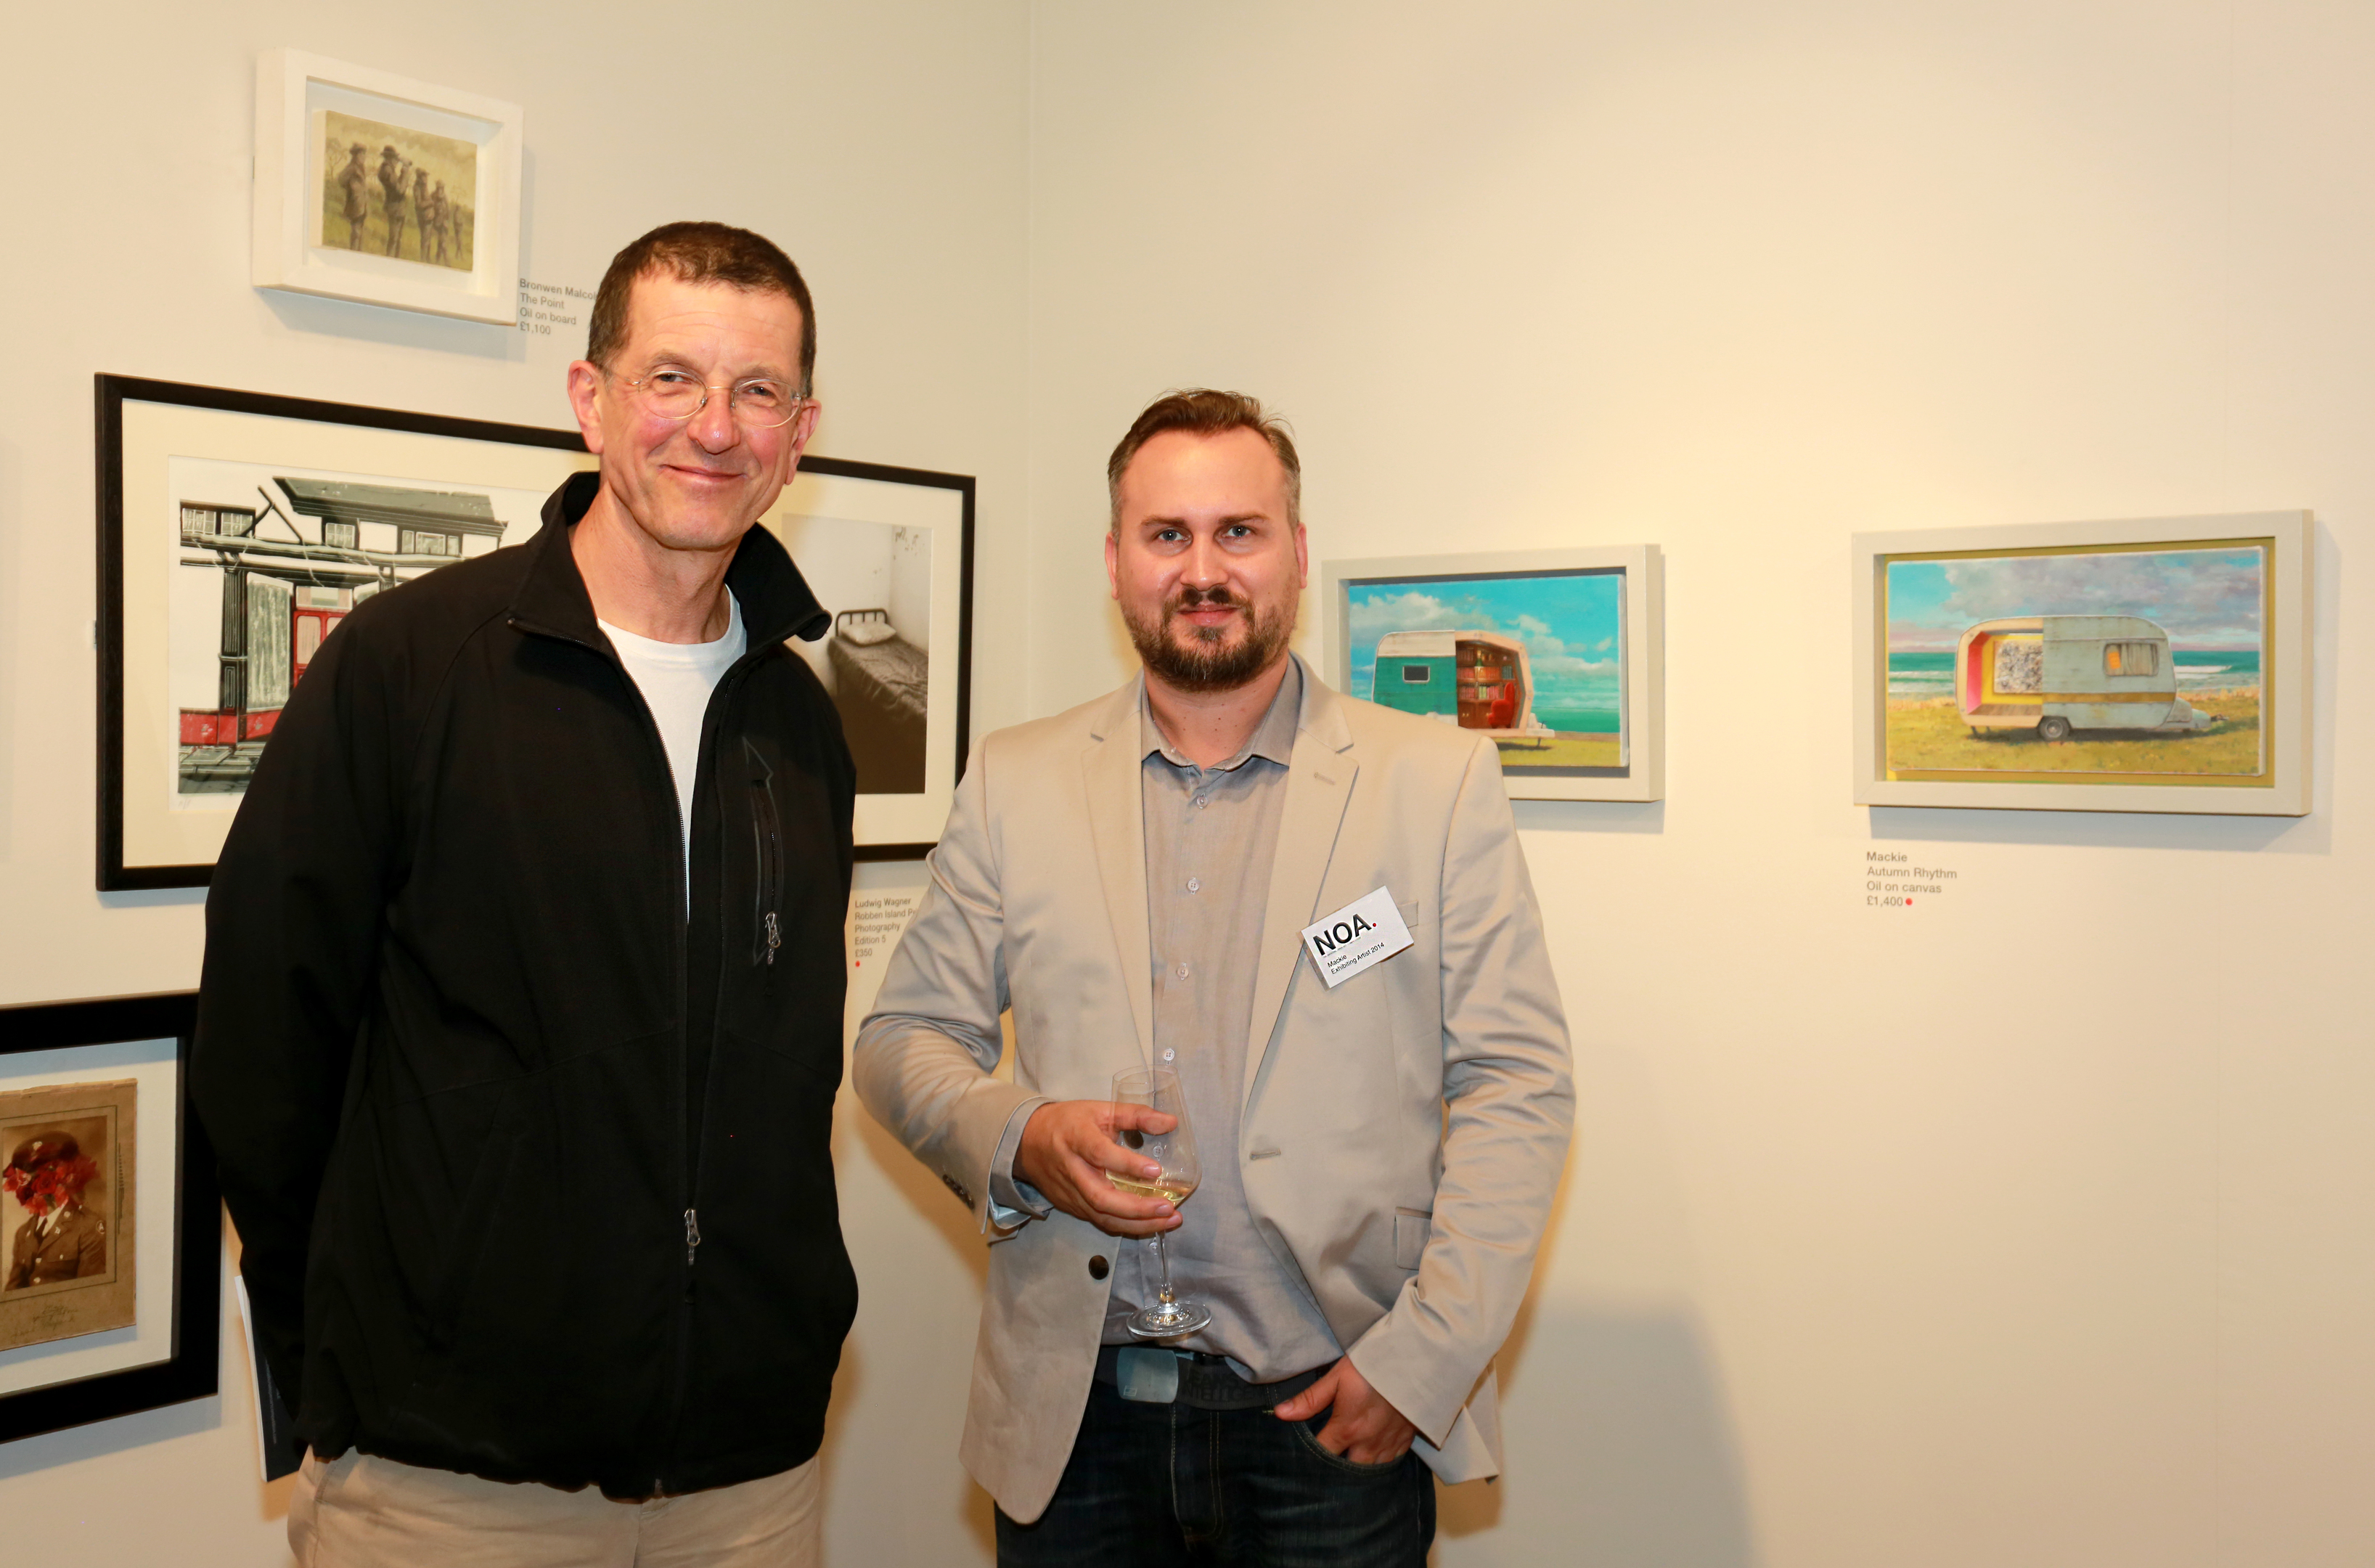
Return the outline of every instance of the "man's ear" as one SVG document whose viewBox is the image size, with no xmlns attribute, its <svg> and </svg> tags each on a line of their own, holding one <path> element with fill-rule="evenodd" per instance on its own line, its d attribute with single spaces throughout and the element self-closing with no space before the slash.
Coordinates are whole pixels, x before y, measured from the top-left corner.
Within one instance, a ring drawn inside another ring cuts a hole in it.
<svg viewBox="0 0 2375 1568">
<path fill-rule="evenodd" d="M 1119 598 L 1118 572 L 1118 529 L 1110 529 L 1105 544 L 1105 558 L 1108 577 L 1110 596 L 1117 602 Z"/>
<path fill-rule="evenodd" d="M 603 451 L 603 437 L 597 400 L 601 388 L 602 371 L 588 360 L 579 360 L 572 363 L 567 373 L 567 393 L 573 414 L 588 451 L 598 455 Z"/>
</svg>

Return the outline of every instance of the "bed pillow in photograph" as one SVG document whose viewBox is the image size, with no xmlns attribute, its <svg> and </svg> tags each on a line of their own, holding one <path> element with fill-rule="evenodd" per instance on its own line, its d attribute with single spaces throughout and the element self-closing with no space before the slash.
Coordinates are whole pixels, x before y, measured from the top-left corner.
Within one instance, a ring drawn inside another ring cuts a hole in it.
<svg viewBox="0 0 2375 1568">
<path fill-rule="evenodd" d="M 846 641 L 859 646 L 870 646 L 892 640 L 897 635 L 894 628 L 886 620 L 871 620 L 849 623 L 839 629 L 838 634 Z"/>
</svg>

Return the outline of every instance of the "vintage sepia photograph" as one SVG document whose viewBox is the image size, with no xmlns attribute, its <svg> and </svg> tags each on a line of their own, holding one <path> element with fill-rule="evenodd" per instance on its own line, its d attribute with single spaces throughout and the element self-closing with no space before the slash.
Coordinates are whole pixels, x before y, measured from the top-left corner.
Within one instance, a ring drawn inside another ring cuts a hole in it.
<svg viewBox="0 0 2375 1568">
<path fill-rule="evenodd" d="M 348 614 L 372 595 L 438 568 L 523 541 L 538 530 L 544 493 L 420 481 L 400 483 L 367 476 L 176 456 L 168 466 L 173 528 L 160 531 L 173 555 L 168 633 L 178 808 L 234 808 L 282 709 L 323 645 Z"/>
<path fill-rule="evenodd" d="M 126 1079 L 0 1091 L 0 1350 L 130 1326 L 136 1317 L 132 1190 L 136 1134 L 136 1082 Z"/>
<path fill-rule="evenodd" d="M 476 193 L 479 150 L 475 143 L 329 109 L 320 111 L 323 179 L 320 244 L 467 272 L 474 270 Z"/>
<path fill-rule="evenodd" d="M 1492 739 L 1509 795 L 1518 798 L 1655 799 L 1662 788 L 1661 772 L 1642 745 L 1660 701 L 1659 639 L 1656 635 L 1658 553 L 1653 546 L 1626 548 L 1329 562 L 1324 572 L 1331 628 L 1329 677 L 1347 694 Z"/>
</svg>

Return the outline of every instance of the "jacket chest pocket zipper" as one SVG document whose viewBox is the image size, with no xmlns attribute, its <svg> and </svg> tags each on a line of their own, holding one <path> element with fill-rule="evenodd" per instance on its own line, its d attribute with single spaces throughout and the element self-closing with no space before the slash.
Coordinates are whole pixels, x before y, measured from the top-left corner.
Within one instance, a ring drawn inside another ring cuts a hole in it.
<svg viewBox="0 0 2375 1568">
<path fill-rule="evenodd" d="M 782 945 L 779 914 L 782 888 L 782 848 L 779 819 L 768 779 L 762 775 L 752 780 L 752 819 L 756 853 L 753 963 L 773 967 Z"/>
</svg>

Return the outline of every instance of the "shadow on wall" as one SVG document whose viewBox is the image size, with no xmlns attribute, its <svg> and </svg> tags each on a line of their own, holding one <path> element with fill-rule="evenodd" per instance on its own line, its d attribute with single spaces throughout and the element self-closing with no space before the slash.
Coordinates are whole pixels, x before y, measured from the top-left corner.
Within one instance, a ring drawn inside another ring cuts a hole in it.
<svg viewBox="0 0 2375 1568">
<path fill-rule="evenodd" d="M 1505 1377 L 1504 1433 L 1510 1472 L 1494 1483 L 1438 1489 L 1439 1539 L 1435 1560 L 1444 1568 L 1554 1561 L 1575 1568 L 1754 1568 L 1757 1562 L 1737 1446 L 1703 1338 L 1692 1318 L 1678 1311 L 1610 1312 L 1535 1305 L 1530 1300 L 1500 1359 Z"/>
</svg>

